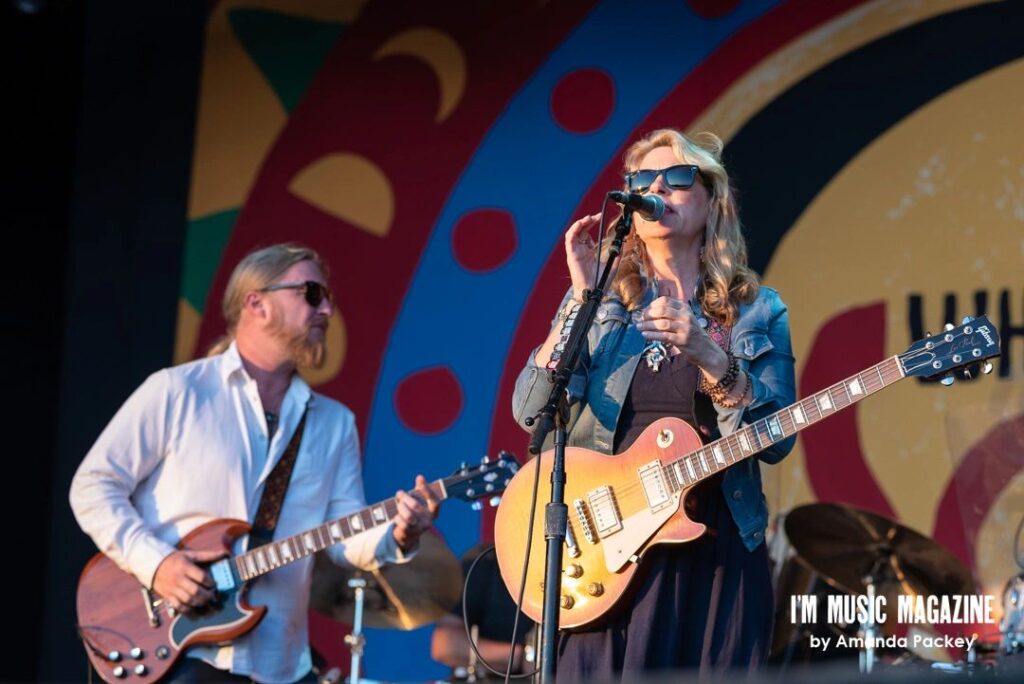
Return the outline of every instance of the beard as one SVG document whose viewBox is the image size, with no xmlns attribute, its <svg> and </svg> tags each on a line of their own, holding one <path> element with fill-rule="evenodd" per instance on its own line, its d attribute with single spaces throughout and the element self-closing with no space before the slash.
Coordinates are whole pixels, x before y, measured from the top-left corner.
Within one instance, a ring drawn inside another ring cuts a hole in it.
<svg viewBox="0 0 1024 684">
<path fill-rule="evenodd" d="M 327 319 L 320 317 L 313 317 L 303 329 L 296 331 L 286 329 L 282 317 L 278 315 L 273 318 L 270 328 L 270 333 L 273 338 L 283 344 L 291 361 L 299 368 L 316 370 L 321 368 L 326 360 L 326 339 Z"/>
</svg>

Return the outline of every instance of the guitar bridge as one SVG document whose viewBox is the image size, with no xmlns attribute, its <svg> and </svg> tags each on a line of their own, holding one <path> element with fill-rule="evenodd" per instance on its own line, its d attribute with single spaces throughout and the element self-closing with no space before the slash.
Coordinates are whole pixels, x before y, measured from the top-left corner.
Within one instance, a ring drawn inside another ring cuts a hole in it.
<svg viewBox="0 0 1024 684">
<path fill-rule="evenodd" d="M 141 587 L 143 602 L 147 615 L 148 621 L 151 627 L 158 627 L 160 624 L 160 619 L 154 608 L 154 602 L 152 593 L 145 587 Z"/>
<path fill-rule="evenodd" d="M 573 502 L 574 509 L 580 524 L 581 529 L 585 538 L 592 544 L 597 543 L 588 517 L 585 505 L 582 499 L 575 499 Z"/>
</svg>

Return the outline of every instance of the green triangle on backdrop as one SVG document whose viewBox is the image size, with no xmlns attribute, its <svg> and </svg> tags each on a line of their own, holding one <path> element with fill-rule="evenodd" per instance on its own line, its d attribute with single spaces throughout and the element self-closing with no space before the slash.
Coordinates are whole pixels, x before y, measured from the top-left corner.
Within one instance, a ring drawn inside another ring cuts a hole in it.
<svg viewBox="0 0 1024 684">
<path fill-rule="evenodd" d="M 301 99 L 330 51 L 344 30 L 345 24 L 319 21 L 270 11 L 251 9 L 236 9 L 229 12 L 229 21 L 241 44 L 269 82 L 287 112 L 291 112 Z"/>
</svg>

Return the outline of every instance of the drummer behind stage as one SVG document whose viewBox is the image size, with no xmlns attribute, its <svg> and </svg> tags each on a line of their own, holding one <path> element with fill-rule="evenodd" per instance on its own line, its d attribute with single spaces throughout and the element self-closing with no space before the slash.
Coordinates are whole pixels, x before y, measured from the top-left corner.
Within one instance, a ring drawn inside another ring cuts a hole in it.
<svg viewBox="0 0 1024 684">
<path fill-rule="evenodd" d="M 196 527 L 215 518 L 254 519 L 267 479 L 305 415 L 305 428 L 277 523 L 276 539 L 295 534 L 365 506 L 357 430 L 352 412 L 333 399 L 313 392 L 296 371 L 300 367 L 319 368 L 325 359 L 325 333 L 333 306 L 326 266 L 314 250 L 291 244 L 279 244 L 249 253 L 235 268 L 222 299 L 227 332 L 207 358 L 154 373 L 122 406 L 85 458 L 72 481 L 71 504 L 78 522 L 103 552 L 177 610 L 188 611 L 214 599 L 213 580 L 201 564 L 216 559 L 211 553 L 177 550 L 175 544 Z M 193 648 L 165 681 L 238 681 L 279 682 L 312 681 L 307 619 L 312 557 L 308 557 L 265 575 L 251 587 L 250 601 L 270 608 L 258 627 L 226 646 Z M 331 549 L 333 560 L 367 569 L 408 558 L 439 508 L 438 502 L 419 475 L 413 495 L 398 491 L 398 514 L 393 524 L 367 532 Z"/>
<path fill-rule="evenodd" d="M 489 545 L 479 544 L 465 553 L 462 560 L 463 577 L 468 577 L 466 615 L 471 629 L 477 627 L 476 644 L 481 656 L 496 670 L 504 671 L 508 663 L 509 650 L 516 610 L 515 604 L 502 581 L 496 559 Z M 434 660 L 453 668 L 455 680 L 481 681 L 503 679 L 492 673 L 482 664 L 478 664 L 467 638 L 461 600 L 450 614 L 442 616 L 437 623 L 432 636 L 431 655 Z M 514 639 L 513 675 L 532 669 L 527 653 L 528 634 L 535 624 L 521 612 Z M 469 576 L 470 566 L 479 555 L 480 559 Z"/>
</svg>

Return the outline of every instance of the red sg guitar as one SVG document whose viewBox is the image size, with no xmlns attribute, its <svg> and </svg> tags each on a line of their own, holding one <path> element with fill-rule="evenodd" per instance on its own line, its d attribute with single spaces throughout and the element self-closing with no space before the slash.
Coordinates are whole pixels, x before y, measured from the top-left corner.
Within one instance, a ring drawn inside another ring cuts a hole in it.
<svg viewBox="0 0 1024 684">
<path fill-rule="evenodd" d="M 394 497 L 293 536 L 277 540 L 244 553 L 211 563 L 208 568 L 216 583 L 217 600 L 197 611 L 177 614 L 132 575 L 124 571 L 100 552 L 84 567 L 77 589 L 78 628 L 91 663 L 104 680 L 110 683 L 129 680 L 153 682 L 164 676 L 186 649 L 199 644 L 225 644 L 255 628 L 266 612 L 266 607 L 249 605 L 246 600 L 247 583 L 269 572 L 373 528 L 389 523 L 398 513 Z M 504 453 L 493 463 L 486 458 L 480 465 L 460 468 L 452 476 L 429 484 L 440 500 L 457 498 L 468 501 L 500 495 L 519 467 L 514 458 Z M 251 525 L 240 520 L 216 519 L 196 528 L 178 544 L 179 548 L 229 551 L 237 538 L 249 531 Z"/>
</svg>

